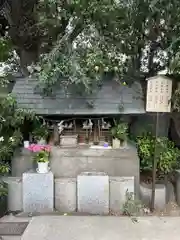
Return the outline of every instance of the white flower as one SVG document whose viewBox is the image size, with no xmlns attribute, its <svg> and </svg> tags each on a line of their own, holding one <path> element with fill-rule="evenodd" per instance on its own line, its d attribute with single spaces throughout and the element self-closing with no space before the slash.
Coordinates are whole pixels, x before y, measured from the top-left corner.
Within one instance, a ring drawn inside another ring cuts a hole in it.
<svg viewBox="0 0 180 240">
<path fill-rule="evenodd" d="M 61 12 L 61 7 L 57 7 L 58 12 Z"/>
<path fill-rule="evenodd" d="M 9 141 L 14 142 L 14 138 L 12 136 L 11 138 L 10 136 Z"/>
<path fill-rule="evenodd" d="M 4 141 L 4 137 L 2 135 L 0 138 L 0 142 L 3 142 Z"/>
<path fill-rule="evenodd" d="M 27 68 L 30 74 L 31 72 L 31 75 L 34 71 L 33 67 L 31 66 L 27 66 Z"/>
<path fill-rule="evenodd" d="M 105 72 L 108 72 L 109 70 L 108 66 L 107 68 L 106 66 L 104 69 Z"/>
<path fill-rule="evenodd" d="M 95 71 L 98 71 L 99 69 L 99 67 L 97 66 L 95 66 Z"/>
<path fill-rule="evenodd" d="M 41 71 L 41 67 L 39 66 L 35 66 L 35 71 L 36 69 L 39 73 Z"/>
</svg>

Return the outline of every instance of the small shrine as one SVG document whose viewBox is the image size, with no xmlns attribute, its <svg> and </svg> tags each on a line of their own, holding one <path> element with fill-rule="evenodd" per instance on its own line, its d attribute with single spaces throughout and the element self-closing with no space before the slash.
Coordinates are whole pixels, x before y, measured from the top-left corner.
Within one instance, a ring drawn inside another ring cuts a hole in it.
<svg viewBox="0 0 180 240">
<path fill-rule="evenodd" d="M 62 89 L 55 90 L 53 97 L 49 96 L 43 96 L 35 90 L 37 85 L 37 79 L 31 79 L 17 78 L 15 85 L 12 92 L 17 96 L 18 105 L 22 108 L 27 108 L 34 111 L 38 115 L 42 116 L 48 124 L 50 129 L 51 129 L 52 135 L 50 140 L 52 144 L 63 146 L 67 145 L 71 146 L 84 145 L 86 144 L 91 145 L 98 145 L 103 146 L 105 143 L 108 147 L 112 145 L 112 135 L 111 131 L 115 121 L 123 118 L 130 125 L 132 118 L 145 113 L 145 106 L 141 86 L 138 82 L 135 83 L 130 86 L 123 84 L 110 77 L 103 80 L 102 85 L 98 87 L 94 93 L 86 97 L 72 92 L 67 93 Z"/>
</svg>

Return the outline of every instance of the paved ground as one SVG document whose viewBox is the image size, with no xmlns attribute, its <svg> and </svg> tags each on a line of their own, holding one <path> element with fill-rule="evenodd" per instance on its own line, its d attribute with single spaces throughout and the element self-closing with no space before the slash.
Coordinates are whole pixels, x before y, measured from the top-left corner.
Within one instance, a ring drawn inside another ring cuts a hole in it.
<svg viewBox="0 0 180 240">
<path fill-rule="evenodd" d="M 85 217 L 71 216 L 41 216 L 39 217 L 34 217 L 30 222 L 30 223 L 22 237 L 21 240 L 30 240 L 34 239 L 43 240 L 57 240 L 61 239 L 66 240 L 112 240 L 155 240 L 180 240 L 180 217 L 166 217 L 162 218 L 154 217 L 144 217 L 138 218 L 138 222 L 134 223 L 130 218 L 126 217 L 111 217 L 89 216 Z"/>
<path fill-rule="evenodd" d="M 1 218 L 0 217 L 0 222 L 27 222 L 31 220 L 31 218 L 29 217 L 20 217 L 18 218 L 12 215 L 7 215 L 5 216 Z M 0 240 L 1 240 L 2 237 L 2 240 L 21 240 L 21 236 L 0 236 L 1 237 Z"/>
</svg>

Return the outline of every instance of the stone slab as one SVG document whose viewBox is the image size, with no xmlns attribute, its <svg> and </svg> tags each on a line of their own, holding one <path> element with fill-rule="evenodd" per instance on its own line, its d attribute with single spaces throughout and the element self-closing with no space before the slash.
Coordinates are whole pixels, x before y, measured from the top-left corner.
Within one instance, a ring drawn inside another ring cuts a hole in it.
<svg viewBox="0 0 180 240">
<path fill-rule="evenodd" d="M 24 173 L 23 176 L 23 211 L 26 212 L 52 212 L 54 209 L 54 177 L 52 172 L 45 173 L 42 174 L 31 171 L 30 172 Z"/>
<path fill-rule="evenodd" d="M 8 184 L 8 194 L 7 198 L 8 202 L 8 211 L 22 211 L 23 206 L 22 205 L 22 178 L 18 177 L 2 177 L 2 180 L 6 183 Z"/>
<path fill-rule="evenodd" d="M 166 204 L 166 189 L 165 185 L 161 184 L 156 184 L 155 197 L 155 209 L 162 210 L 165 208 Z M 152 192 L 152 190 L 148 185 L 140 183 L 140 198 L 143 204 L 144 204 L 149 207 L 150 207 Z"/>
<path fill-rule="evenodd" d="M 78 210 L 79 212 L 83 212 L 93 214 L 108 214 L 109 212 L 109 176 L 104 173 L 95 173 L 97 172 L 90 173 L 85 172 L 80 174 L 82 175 L 78 175 L 77 180 L 77 195 L 78 201 L 77 199 Z"/>
<path fill-rule="evenodd" d="M 121 213 L 123 209 L 123 206 L 126 201 L 126 194 L 127 192 L 131 194 L 131 192 L 134 199 L 135 188 L 135 184 L 134 177 L 110 177 L 110 210 L 113 212 L 117 212 Z"/>
<path fill-rule="evenodd" d="M 76 211 L 76 201 L 77 199 L 76 194 L 77 194 L 76 190 L 77 186 L 77 182 L 76 178 L 57 178 L 59 179 L 55 179 L 55 209 L 61 212 L 65 212 L 67 213 Z"/>
<path fill-rule="evenodd" d="M 34 239 L 41 240 L 61 240 L 59 239 L 68 240 L 133 240 L 179 240 L 180 232 L 180 217 L 145 217 L 137 218 L 137 223 L 134 223 L 130 217 L 115 217 L 107 216 L 109 217 L 95 216 L 80 217 L 76 216 L 48 216 L 50 217 L 45 216 L 41 217 L 37 217 L 33 218 L 23 235 L 21 240 L 30 240 Z"/>
<path fill-rule="evenodd" d="M 180 207 L 180 170 L 176 170 L 176 175 L 177 173 L 176 180 L 176 197 L 177 203 Z"/>
<path fill-rule="evenodd" d="M 9 178 L 8 185 L 8 210 L 11 211 L 22 211 L 22 182 L 21 178 L 16 178 L 18 179 L 12 179 L 10 180 Z"/>
</svg>

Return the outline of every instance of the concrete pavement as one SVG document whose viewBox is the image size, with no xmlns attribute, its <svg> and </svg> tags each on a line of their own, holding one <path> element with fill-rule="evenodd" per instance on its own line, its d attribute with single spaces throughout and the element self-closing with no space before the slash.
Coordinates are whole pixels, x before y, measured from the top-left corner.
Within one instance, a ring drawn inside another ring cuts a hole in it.
<svg viewBox="0 0 180 240">
<path fill-rule="evenodd" d="M 139 222 L 135 223 L 128 217 L 118 217 L 86 216 L 41 216 L 32 218 L 29 225 L 22 236 L 21 240 L 30 240 L 34 239 L 41 240 L 61 240 L 59 239 L 68 240 L 133 240 L 180 240 L 180 217 L 143 217 L 137 218 Z"/>
</svg>

